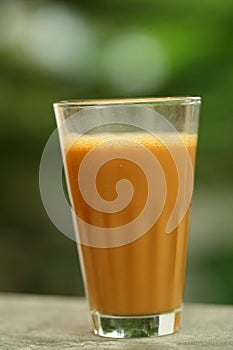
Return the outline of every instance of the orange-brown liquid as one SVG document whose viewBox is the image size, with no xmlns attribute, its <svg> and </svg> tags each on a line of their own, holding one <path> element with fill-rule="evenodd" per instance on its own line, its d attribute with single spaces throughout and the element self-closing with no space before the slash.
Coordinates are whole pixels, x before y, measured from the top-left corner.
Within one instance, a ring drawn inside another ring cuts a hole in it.
<svg viewBox="0 0 233 350">
<path fill-rule="evenodd" d="M 167 195 L 163 210 L 159 218 L 150 230 L 136 240 L 123 246 L 111 248 L 97 248 L 80 244 L 79 249 L 83 266 L 87 292 L 91 309 L 104 314 L 115 315 L 143 315 L 156 314 L 173 310 L 181 306 L 183 294 L 185 274 L 190 208 L 178 226 L 172 233 L 168 234 L 164 231 L 176 201 L 178 190 L 178 181 L 177 170 L 170 154 L 164 145 L 149 136 L 135 134 L 134 138 L 154 154 L 159 161 L 165 174 L 167 186 Z M 101 196 L 106 200 L 111 201 L 116 198 L 115 186 L 118 181 L 125 178 L 131 181 L 134 187 L 134 194 L 131 202 L 125 209 L 117 213 L 103 213 L 90 207 L 83 199 L 78 186 L 78 170 L 83 159 L 88 152 L 103 141 L 105 137 L 97 136 L 84 136 L 72 144 L 66 155 L 66 163 L 72 201 L 76 212 L 79 217 L 90 224 L 101 227 L 114 227 L 124 225 L 138 216 L 145 204 L 147 196 L 147 182 L 142 170 L 129 160 L 121 159 L 115 159 L 106 163 L 100 170 L 96 178 L 96 186 Z M 188 150 L 193 164 L 195 160 L 196 146 L 196 135 L 183 135 L 184 142 Z M 100 148 L 99 152 L 112 153 L 114 158 L 114 149 L 128 147 L 117 143 Z M 131 152 L 137 157 L 141 156 L 140 149 L 132 147 Z M 187 171 L 185 162 L 182 166 L 182 171 Z M 175 144 L 171 147 L 181 147 Z M 90 175 L 87 170 L 86 177 Z"/>
</svg>

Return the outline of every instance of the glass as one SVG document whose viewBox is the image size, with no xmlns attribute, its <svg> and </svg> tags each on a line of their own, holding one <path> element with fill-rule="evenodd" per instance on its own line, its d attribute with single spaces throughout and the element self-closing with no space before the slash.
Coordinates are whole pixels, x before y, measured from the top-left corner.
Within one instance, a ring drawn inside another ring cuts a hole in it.
<svg viewBox="0 0 233 350">
<path fill-rule="evenodd" d="M 198 129 L 199 109 L 201 101 L 199 97 L 178 97 L 176 98 L 151 98 L 79 101 L 64 101 L 54 104 L 70 202 L 73 209 L 73 219 L 85 288 L 89 303 L 91 317 L 94 333 L 101 336 L 117 338 L 159 336 L 173 333 L 179 329 L 184 286 L 191 201 Z"/>
</svg>

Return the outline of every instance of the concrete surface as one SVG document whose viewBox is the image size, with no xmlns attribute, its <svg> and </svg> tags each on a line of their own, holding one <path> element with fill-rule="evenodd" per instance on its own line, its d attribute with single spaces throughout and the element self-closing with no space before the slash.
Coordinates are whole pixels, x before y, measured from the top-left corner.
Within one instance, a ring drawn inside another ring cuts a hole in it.
<svg viewBox="0 0 233 350">
<path fill-rule="evenodd" d="M 124 339 L 118 340 L 103 338 L 93 335 L 90 331 L 90 327 L 88 321 L 88 309 L 85 300 L 81 298 L 75 298 L 47 296 L 43 296 L 4 294 L 0 294 L 0 349 L 5 350 L 9 350 L 21 349 L 26 350 L 45 349 L 53 350 L 61 349 L 65 350 L 74 349 L 82 349 L 86 350 L 93 349 L 148 349 L 163 350 L 184 349 L 188 350 L 199 349 L 217 349 L 228 350 L 233 349 L 233 306 L 198 304 L 186 304 L 184 307 L 181 330 L 176 334 L 158 338 L 150 338 Z"/>
</svg>

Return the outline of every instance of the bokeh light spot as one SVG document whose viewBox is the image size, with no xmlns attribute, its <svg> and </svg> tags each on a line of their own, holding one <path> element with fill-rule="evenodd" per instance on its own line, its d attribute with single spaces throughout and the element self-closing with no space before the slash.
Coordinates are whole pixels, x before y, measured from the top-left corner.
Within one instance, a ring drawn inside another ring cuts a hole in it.
<svg viewBox="0 0 233 350">
<path fill-rule="evenodd" d="M 106 51 L 104 57 L 105 72 L 110 83 L 115 89 L 127 93 L 139 93 L 155 92 L 167 79 L 169 68 L 167 56 L 164 49 L 155 37 L 147 33 L 138 31 L 131 31 L 112 40 L 106 48 Z"/>
</svg>

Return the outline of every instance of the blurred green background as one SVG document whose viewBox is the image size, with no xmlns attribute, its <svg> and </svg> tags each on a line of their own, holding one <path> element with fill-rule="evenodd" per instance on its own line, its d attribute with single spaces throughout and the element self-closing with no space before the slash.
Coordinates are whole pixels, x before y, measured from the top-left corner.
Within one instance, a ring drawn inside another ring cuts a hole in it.
<svg viewBox="0 0 233 350">
<path fill-rule="evenodd" d="M 201 111 L 200 136 L 188 262 L 186 300 L 213 303 L 233 303 L 233 211 L 233 119 L 232 114 L 233 92 L 233 0 L 175 0 L 171 1 L 157 0 L 39 1 L 0 1 L 0 110 L 1 122 L 0 133 L 1 173 L 0 272 L 0 291 L 83 295 L 83 288 L 74 243 L 57 231 L 44 211 L 39 192 L 38 171 L 41 154 L 48 138 L 55 127 L 52 103 L 62 99 L 73 99 L 106 97 L 200 95 L 204 99 Z"/>
</svg>

